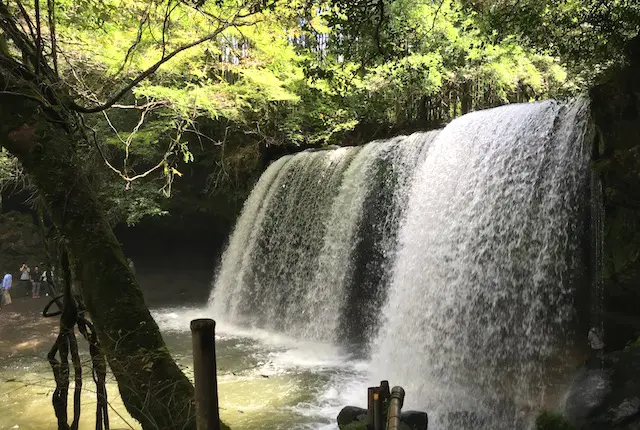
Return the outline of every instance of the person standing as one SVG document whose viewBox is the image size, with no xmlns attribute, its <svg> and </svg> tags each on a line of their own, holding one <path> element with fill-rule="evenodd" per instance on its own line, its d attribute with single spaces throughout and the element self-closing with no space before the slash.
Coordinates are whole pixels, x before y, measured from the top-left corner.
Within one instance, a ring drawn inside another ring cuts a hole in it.
<svg viewBox="0 0 640 430">
<path fill-rule="evenodd" d="M 32 284 L 32 298 L 39 298 L 40 296 L 41 280 L 41 273 L 38 266 L 35 266 L 31 274 Z"/>
<path fill-rule="evenodd" d="M 12 283 L 12 275 L 8 272 L 6 272 L 3 278 L 2 287 L 2 301 L 4 305 L 8 305 L 12 303 L 12 302 L 9 291 L 11 289 Z"/>
<path fill-rule="evenodd" d="M 28 296 L 31 289 L 31 278 L 30 269 L 26 263 L 23 263 L 23 264 L 20 269 L 20 280 L 21 288 L 24 289 L 26 296 Z"/>
<path fill-rule="evenodd" d="M 56 296 L 56 293 L 53 276 L 53 267 L 49 268 L 46 268 L 42 274 L 41 278 L 41 282 L 44 283 L 45 289 L 45 295 L 48 296 L 50 292 L 52 296 Z"/>
</svg>

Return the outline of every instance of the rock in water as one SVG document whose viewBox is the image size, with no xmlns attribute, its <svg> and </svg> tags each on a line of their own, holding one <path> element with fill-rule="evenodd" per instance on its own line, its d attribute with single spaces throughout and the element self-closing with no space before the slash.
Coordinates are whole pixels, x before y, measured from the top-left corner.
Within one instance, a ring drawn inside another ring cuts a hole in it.
<svg viewBox="0 0 640 430">
<path fill-rule="evenodd" d="M 640 430 L 640 363 L 640 346 L 635 346 L 597 358 L 591 358 L 580 371 L 569 390 L 565 404 L 565 414 L 569 420 L 579 430 Z"/>
<path fill-rule="evenodd" d="M 340 411 L 337 418 L 337 422 L 340 429 L 354 429 L 361 428 L 356 425 L 361 424 L 364 430 L 368 410 L 351 406 L 347 406 Z M 415 411 L 406 411 L 401 413 L 401 430 L 427 430 L 428 426 L 428 418 L 427 413 Z"/>
<path fill-rule="evenodd" d="M 427 430 L 428 426 L 428 414 L 424 412 L 412 411 L 401 412 L 401 423 L 405 424 L 408 429 L 415 430 Z"/>
<path fill-rule="evenodd" d="M 355 422 L 364 422 L 366 419 L 367 411 L 368 410 L 352 406 L 347 406 L 342 409 L 338 415 L 337 420 L 338 426 L 341 428 Z"/>
</svg>

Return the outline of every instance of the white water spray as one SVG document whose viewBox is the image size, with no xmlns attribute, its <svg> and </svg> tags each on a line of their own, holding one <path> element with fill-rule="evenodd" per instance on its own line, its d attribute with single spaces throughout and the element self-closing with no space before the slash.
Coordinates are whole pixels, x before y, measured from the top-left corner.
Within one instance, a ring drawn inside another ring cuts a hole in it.
<svg viewBox="0 0 640 430">
<path fill-rule="evenodd" d="M 508 106 L 465 115 L 438 132 L 422 133 L 369 144 L 364 147 L 302 153 L 276 161 L 263 175 L 248 200 L 226 250 L 210 301 L 214 317 L 230 323 L 269 330 L 308 340 L 360 345 L 367 340 L 372 352 L 370 369 L 374 381 L 386 379 L 407 389 L 407 406 L 430 412 L 430 429 L 526 429 L 532 413 L 544 406 L 546 379 L 561 357 L 574 315 L 574 292 L 585 281 L 582 246 L 588 182 L 588 153 L 584 144 L 587 121 L 587 104 L 579 100 L 566 105 L 552 102 Z"/>
<path fill-rule="evenodd" d="M 400 242 L 382 328 L 374 344 L 373 368 L 378 379 L 389 379 L 407 389 L 407 405 L 429 411 L 435 429 L 525 429 L 529 410 L 541 407 L 545 372 L 550 361 L 559 354 L 567 325 L 573 316 L 573 296 L 577 271 L 581 268 L 580 243 L 582 213 L 588 157 L 582 142 L 586 119 L 585 104 L 580 102 L 567 106 L 549 102 L 510 106 L 470 114 L 454 121 L 438 135 L 416 176 L 405 222 L 400 231 Z"/>
</svg>

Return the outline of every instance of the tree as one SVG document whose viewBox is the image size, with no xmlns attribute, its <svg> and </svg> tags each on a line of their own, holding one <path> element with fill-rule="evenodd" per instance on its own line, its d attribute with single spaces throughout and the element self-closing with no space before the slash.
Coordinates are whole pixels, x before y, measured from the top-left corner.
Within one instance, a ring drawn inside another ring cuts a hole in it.
<svg viewBox="0 0 640 430">
<path fill-rule="evenodd" d="M 84 122 L 83 114 L 100 112 L 112 106 L 138 84 L 158 70 L 165 63 L 190 48 L 212 40 L 227 29 L 249 24 L 262 8 L 269 6 L 269 2 L 214 2 L 210 5 L 171 1 L 123 2 L 119 6 L 131 11 L 145 5 L 158 14 L 153 24 L 151 14 L 146 14 L 138 28 L 148 27 L 158 30 L 160 58 L 135 77 L 130 78 L 123 88 L 99 102 L 81 97 L 88 93 L 72 85 L 64 77 L 66 73 L 74 73 L 60 61 L 60 41 L 56 28 L 61 15 L 66 19 L 75 3 L 50 0 L 43 6 L 36 0 L 32 9 L 20 1 L 0 3 L 0 145 L 16 157 L 37 189 L 62 239 L 81 289 L 82 298 L 93 321 L 110 367 L 115 376 L 127 411 L 147 429 L 195 428 L 192 385 L 173 361 L 162 339 L 158 327 L 145 305 L 141 292 L 82 167 L 81 149 L 92 143 Z M 210 31 L 204 37 L 172 45 L 171 29 L 175 10 L 188 11 L 206 21 Z M 82 13 L 91 14 L 90 24 L 103 25 L 105 17 L 102 8 L 113 4 L 88 0 Z M 131 51 L 143 38 L 137 37 Z"/>
<path fill-rule="evenodd" d="M 305 16 L 300 50 L 315 51 L 316 55 L 308 55 L 303 62 L 310 84 L 301 95 L 305 103 L 292 115 L 298 118 L 295 122 L 316 125 L 332 132 L 319 135 L 325 142 L 338 143 L 349 133 L 356 134 L 357 139 L 370 139 L 395 133 L 437 127 L 464 113 L 507 103 L 531 101 L 573 94 L 577 89 L 558 58 L 521 45 L 513 38 L 496 41 L 457 0 L 366 0 L 358 1 L 328 0 L 319 4 L 316 20 Z M 304 122 L 298 117 L 303 115 L 307 115 Z M 327 43 L 322 35 L 328 35 Z"/>
<path fill-rule="evenodd" d="M 640 3 L 627 0 L 504 0 L 497 1 L 487 0 L 462 0 L 461 2 L 467 13 L 472 14 L 483 30 L 492 36 L 494 40 L 501 41 L 516 36 L 520 44 L 561 57 L 575 75 L 587 86 L 611 66 L 619 65 L 624 59 L 624 45 L 640 31 Z"/>
</svg>

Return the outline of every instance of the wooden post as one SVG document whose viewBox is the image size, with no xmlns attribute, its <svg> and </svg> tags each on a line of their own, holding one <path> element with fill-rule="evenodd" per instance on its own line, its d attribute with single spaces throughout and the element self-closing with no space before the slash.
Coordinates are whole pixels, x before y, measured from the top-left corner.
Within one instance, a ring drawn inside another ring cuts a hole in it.
<svg viewBox="0 0 640 430">
<path fill-rule="evenodd" d="M 380 396 L 380 390 L 378 387 L 374 393 L 374 406 L 373 408 L 374 430 L 383 430 L 383 409 L 382 400 Z"/>
<path fill-rule="evenodd" d="M 400 427 L 400 420 L 401 412 L 405 395 L 405 392 L 403 388 L 395 385 L 391 391 L 388 410 L 387 425 L 387 430 L 398 430 Z"/>
<path fill-rule="evenodd" d="M 367 430 L 374 430 L 374 398 L 377 391 L 379 387 L 368 387 L 367 394 L 367 409 L 366 426 Z"/>
<path fill-rule="evenodd" d="M 219 407 L 218 403 L 215 344 L 215 321 L 211 319 L 197 319 L 191 321 L 194 370 L 196 418 L 197 430 L 220 430 Z"/>
</svg>

